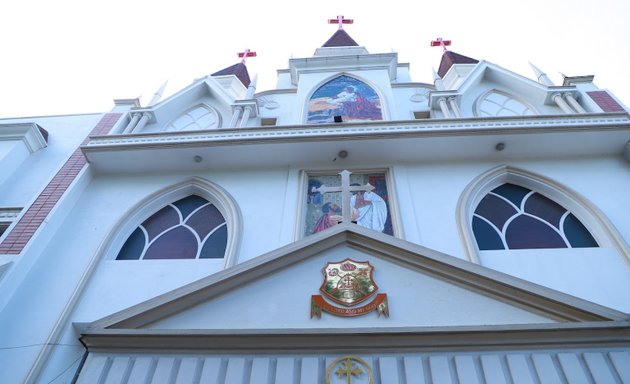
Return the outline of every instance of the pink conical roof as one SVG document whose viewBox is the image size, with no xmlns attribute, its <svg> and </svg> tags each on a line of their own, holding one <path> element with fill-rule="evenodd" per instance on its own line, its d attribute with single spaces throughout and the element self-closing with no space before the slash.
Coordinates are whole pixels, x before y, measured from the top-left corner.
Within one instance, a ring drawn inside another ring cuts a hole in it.
<svg viewBox="0 0 630 384">
<path fill-rule="evenodd" d="M 461 55 L 451 51 L 445 51 L 442 56 L 440 64 L 438 71 L 438 75 L 443 78 L 449 70 L 453 64 L 475 64 L 479 62 L 478 60 L 470 58 L 466 56 Z"/>
<path fill-rule="evenodd" d="M 338 29 L 326 43 L 321 47 L 338 47 L 355 46 L 359 46 L 348 34 L 344 29 Z"/>
<path fill-rule="evenodd" d="M 210 76 L 212 76 L 235 75 L 242 83 L 246 88 L 250 85 L 251 81 L 245 64 L 241 62 L 214 73 Z"/>
</svg>

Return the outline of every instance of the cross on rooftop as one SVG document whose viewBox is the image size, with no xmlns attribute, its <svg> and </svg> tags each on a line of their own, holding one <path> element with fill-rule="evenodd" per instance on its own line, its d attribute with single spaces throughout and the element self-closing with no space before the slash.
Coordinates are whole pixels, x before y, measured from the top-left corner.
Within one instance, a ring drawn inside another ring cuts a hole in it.
<svg viewBox="0 0 630 384">
<path fill-rule="evenodd" d="M 329 19 L 328 22 L 330 24 L 338 24 L 339 26 L 339 28 L 337 29 L 342 30 L 343 28 L 343 24 L 352 24 L 354 20 L 352 19 L 345 19 L 344 16 L 339 15 L 336 19 Z"/>
<path fill-rule="evenodd" d="M 256 57 L 257 55 L 258 54 L 254 51 L 250 51 L 249 49 L 245 49 L 245 51 L 243 52 L 239 52 L 238 55 L 239 58 L 242 58 L 241 63 L 245 64 L 247 57 Z"/>
<path fill-rule="evenodd" d="M 435 40 L 431 41 L 431 47 L 440 46 L 443 48 L 443 51 L 447 51 L 446 46 L 450 46 L 451 44 L 451 40 L 443 40 L 442 38 L 438 38 Z"/>
<path fill-rule="evenodd" d="M 353 192 L 366 191 L 371 191 L 375 188 L 368 183 L 364 185 L 354 186 L 350 186 L 350 178 L 351 172 L 347 170 L 344 170 L 339 173 L 341 176 L 341 187 L 330 187 L 323 185 L 318 188 L 313 187 L 312 192 L 320 192 L 321 194 L 335 192 L 342 192 L 342 220 L 345 224 L 351 222 L 352 214 L 352 207 L 350 205 Z"/>
</svg>

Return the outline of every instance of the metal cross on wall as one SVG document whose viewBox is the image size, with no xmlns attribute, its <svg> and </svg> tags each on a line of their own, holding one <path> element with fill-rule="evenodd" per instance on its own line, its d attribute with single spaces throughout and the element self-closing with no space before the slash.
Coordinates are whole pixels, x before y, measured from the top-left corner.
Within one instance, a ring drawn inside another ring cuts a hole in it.
<svg viewBox="0 0 630 384">
<path fill-rule="evenodd" d="M 238 55 L 239 58 L 242 58 L 241 63 L 245 64 L 247 57 L 256 57 L 257 55 L 258 54 L 254 51 L 250 51 L 249 49 L 245 49 L 245 51 L 243 52 L 239 52 Z"/>
<path fill-rule="evenodd" d="M 347 223 L 351 222 L 352 214 L 352 207 L 350 207 L 352 193 L 362 191 L 372 191 L 375 187 L 368 183 L 364 185 L 352 186 L 350 184 L 350 178 L 351 172 L 347 170 L 344 170 L 339 173 L 341 176 L 341 187 L 330 187 L 323 185 L 318 188 L 313 187 L 311 192 L 318 192 L 322 194 L 336 192 L 341 192 L 342 196 L 342 218 L 343 222 Z"/>
<path fill-rule="evenodd" d="M 336 19 L 329 19 L 328 22 L 330 24 L 337 24 L 339 25 L 338 29 L 341 30 L 343 29 L 343 24 L 351 24 L 353 23 L 353 19 L 345 19 L 344 16 L 339 15 Z"/>
<path fill-rule="evenodd" d="M 450 46 L 451 44 L 451 40 L 443 40 L 442 38 L 438 38 L 435 40 L 431 41 L 431 43 L 430 43 L 432 47 L 439 46 L 443 47 L 443 51 L 447 51 L 447 50 L 446 46 Z"/>
</svg>

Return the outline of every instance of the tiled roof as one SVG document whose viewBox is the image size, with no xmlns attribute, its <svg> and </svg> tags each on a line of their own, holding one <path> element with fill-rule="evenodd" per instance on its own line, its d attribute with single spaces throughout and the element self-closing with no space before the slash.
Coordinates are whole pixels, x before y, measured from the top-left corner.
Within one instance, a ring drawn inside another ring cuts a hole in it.
<svg viewBox="0 0 630 384">
<path fill-rule="evenodd" d="M 475 64 L 479 62 L 478 60 L 470 58 L 466 56 L 461 55 L 451 51 L 445 51 L 442 56 L 442 57 L 438 71 L 438 75 L 441 77 L 444 77 L 453 64 Z"/>
<path fill-rule="evenodd" d="M 333 36 L 327 40 L 322 47 L 337 47 L 356 46 L 360 46 L 342 29 L 338 29 L 333 35 Z"/>
<path fill-rule="evenodd" d="M 246 65 L 240 62 L 231 66 L 212 74 L 211 76 L 234 75 L 240 80 L 245 87 L 249 86 L 251 82 L 247 69 Z"/>
</svg>

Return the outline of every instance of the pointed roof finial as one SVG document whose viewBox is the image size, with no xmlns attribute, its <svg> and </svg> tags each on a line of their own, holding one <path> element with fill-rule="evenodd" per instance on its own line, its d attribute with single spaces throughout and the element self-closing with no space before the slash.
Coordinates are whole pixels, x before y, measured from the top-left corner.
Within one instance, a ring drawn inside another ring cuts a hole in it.
<svg viewBox="0 0 630 384">
<path fill-rule="evenodd" d="M 436 69 L 432 68 L 433 77 L 435 86 L 437 91 L 445 90 L 445 86 L 442 79 L 439 75 L 435 70 Z"/>
<path fill-rule="evenodd" d="M 242 58 L 241 63 L 245 64 L 246 61 L 248 57 L 256 57 L 257 55 L 258 54 L 254 51 L 249 50 L 251 49 L 245 49 L 245 51 L 243 52 L 239 52 L 238 55 L 239 58 Z"/>
<path fill-rule="evenodd" d="M 538 82 L 544 85 L 550 86 L 554 86 L 553 82 L 550 79 L 545 73 L 533 64 L 530 61 L 529 63 L 535 74 Z"/>
<path fill-rule="evenodd" d="M 443 51 L 447 51 L 447 50 L 446 46 L 450 46 L 451 44 L 451 40 L 444 40 L 440 37 L 435 40 L 431 41 L 430 45 L 431 47 L 440 46 L 443 48 Z"/>
<path fill-rule="evenodd" d="M 154 94 L 147 106 L 152 106 L 158 103 L 162 97 L 163 94 L 168 82 L 168 80 L 161 85 L 161 86 Z"/>
<path fill-rule="evenodd" d="M 352 19 L 345 19 L 344 16 L 340 15 L 335 19 L 329 19 L 328 22 L 330 24 L 338 24 L 338 29 L 341 30 L 343 29 L 343 24 L 351 24 L 355 21 Z"/>
</svg>

